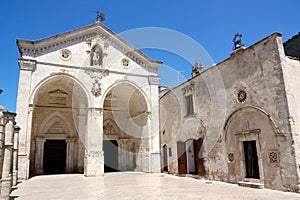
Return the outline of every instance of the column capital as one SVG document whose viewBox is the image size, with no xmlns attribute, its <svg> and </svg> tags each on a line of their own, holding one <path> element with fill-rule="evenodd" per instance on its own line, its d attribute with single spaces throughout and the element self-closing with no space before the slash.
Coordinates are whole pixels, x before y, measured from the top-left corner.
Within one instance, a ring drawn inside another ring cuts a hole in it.
<svg viewBox="0 0 300 200">
<path fill-rule="evenodd" d="M 148 76 L 149 84 L 152 85 L 158 85 L 159 84 L 160 78 L 159 76 Z"/>
<path fill-rule="evenodd" d="M 36 60 L 25 59 L 23 58 L 19 58 L 18 61 L 19 66 L 20 70 L 30 71 L 34 72 L 36 70 L 36 66 L 37 62 Z"/>
<path fill-rule="evenodd" d="M 46 138 L 44 137 L 39 136 L 41 137 L 35 137 L 36 142 L 40 143 L 44 143 L 46 140 Z"/>
<path fill-rule="evenodd" d="M 68 143 L 75 142 L 77 138 L 75 137 L 69 137 L 67 138 L 66 139 L 67 144 Z"/>
</svg>

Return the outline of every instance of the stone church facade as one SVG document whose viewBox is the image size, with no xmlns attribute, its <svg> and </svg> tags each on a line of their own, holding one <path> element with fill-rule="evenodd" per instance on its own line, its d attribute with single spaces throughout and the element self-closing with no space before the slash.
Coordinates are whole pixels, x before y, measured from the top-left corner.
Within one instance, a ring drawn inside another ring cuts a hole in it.
<svg viewBox="0 0 300 200">
<path fill-rule="evenodd" d="M 18 170 L 18 178 L 27 179 L 33 175 L 41 174 L 81 172 L 88 176 L 95 176 L 102 175 L 106 171 L 118 171 L 133 170 L 145 172 L 160 172 L 160 165 L 158 91 L 159 78 L 157 72 L 162 63 L 151 59 L 114 33 L 97 20 L 94 24 L 47 38 L 33 41 L 18 39 L 17 43 L 20 54 L 19 62 L 20 72 L 17 105 L 17 115 L 16 120 L 21 128 L 19 135 Z"/>
<path fill-rule="evenodd" d="M 189 80 L 165 92 L 160 99 L 160 127 L 162 162 L 162 170 L 172 174 L 196 174 L 209 180 L 217 180 L 260 188 L 260 187 L 288 191 L 299 191 L 300 175 L 300 109 L 299 105 L 300 99 L 300 58 L 299 53 L 300 41 L 300 33 L 283 44 L 281 34 L 275 33 L 247 48 L 241 48 L 233 52 L 229 58 L 218 64 L 199 71 Z"/>
</svg>

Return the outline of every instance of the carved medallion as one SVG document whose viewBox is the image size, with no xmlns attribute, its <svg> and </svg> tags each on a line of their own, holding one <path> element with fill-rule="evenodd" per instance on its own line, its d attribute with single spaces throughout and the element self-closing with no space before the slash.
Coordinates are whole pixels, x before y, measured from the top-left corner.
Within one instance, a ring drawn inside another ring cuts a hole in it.
<svg viewBox="0 0 300 200">
<path fill-rule="evenodd" d="M 228 153 L 228 160 L 231 162 L 235 161 L 234 160 L 234 154 L 232 153 Z"/>
<path fill-rule="evenodd" d="M 123 58 L 121 62 L 122 62 L 122 67 L 127 68 L 129 68 L 129 63 L 130 63 L 129 59 L 125 58 Z"/>
<path fill-rule="evenodd" d="M 279 162 L 279 158 L 278 153 L 277 151 L 270 151 L 269 154 L 269 162 L 272 163 L 278 163 Z"/>
<path fill-rule="evenodd" d="M 71 58 L 71 51 L 67 49 L 64 49 L 60 51 L 60 59 L 62 59 L 64 61 L 70 60 Z"/>
<path fill-rule="evenodd" d="M 95 79 L 95 83 L 94 81 L 93 86 L 91 90 L 92 94 L 96 97 L 99 97 L 101 94 L 101 85 L 98 81 L 98 79 Z"/>
<path fill-rule="evenodd" d="M 245 90 L 240 90 L 238 93 L 237 97 L 239 102 L 241 103 L 245 102 L 246 98 L 247 98 L 247 94 Z"/>
</svg>

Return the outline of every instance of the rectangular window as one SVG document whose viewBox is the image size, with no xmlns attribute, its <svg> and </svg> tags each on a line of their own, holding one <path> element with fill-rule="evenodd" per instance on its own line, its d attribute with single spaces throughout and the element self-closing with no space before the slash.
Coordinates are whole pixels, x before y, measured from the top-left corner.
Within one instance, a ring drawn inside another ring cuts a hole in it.
<svg viewBox="0 0 300 200">
<path fill-rule="evenodd" d="M 193 102 L 193 98 L 192 95 L 189 95 L 185 97 L 186 99 L 186 105 L 187 111 L 187 115 L 191 115 L 194 114 Z"/>
</svg>

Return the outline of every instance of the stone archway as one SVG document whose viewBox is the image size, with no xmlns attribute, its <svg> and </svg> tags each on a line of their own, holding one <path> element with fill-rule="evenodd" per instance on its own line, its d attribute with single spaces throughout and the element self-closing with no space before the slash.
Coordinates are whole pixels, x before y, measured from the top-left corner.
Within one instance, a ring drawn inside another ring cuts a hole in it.
<svg viewBox="0 0 300 200">
<path fill-rule="evenodd" d="M 130 83 L 124 83 L 118 84 L 110 89 L 105 96 L 103 107 L 103 146 L 105 147 L 108 141 L 112 144 L 110 148 L 118 148 L 117 152 L 118 160 L 117 171 L 131 171 L 135 170 L 142 171 L 149 171 L 149 158 L 150 160 L 149 147 L 152 139 L 149 136 L 149 120 L 148 103 L 141 91 L 136 87 Z M 113 156 L 108 153 L 114 150 L 104 149 L 104 161 L 109 160 L 106 156 Z M 107 163 L 103 164 L 107 166 Z"/>
<path fill-rule="evenodd" d="M 30 156 L 30 175 L 49 173 L 60 173 L 83 172 L 84 168 L 84 159 L 85 145 L 84 137 L 87 107 L 87 99 L 85 93 L 75 81 L 68 77 L 61 75 L 52 78 L 43 83 L 37 90 L 34 97 L 33 103 L 31 143 Z"/>
<path fill-rule="evenodd" d="M 225 140 L 227 156 L 228 176 L 228 181 L 237 183 L 246 181 L 250 183 L 259 183 L 269 188 L 274 188 L 281 184 L 280 166 L 279 159 L 276 160 L 272 159 L 274 153 L 278 159 L 279 155 L 279 148 L 278 137 L 282 137 L 277 126 L 269 114 L 261 109 L 253 107 L 245 107 L 237 110 L 230 115 L 225 124 L 224 130 L 225 132 Z"/>
</svg>

